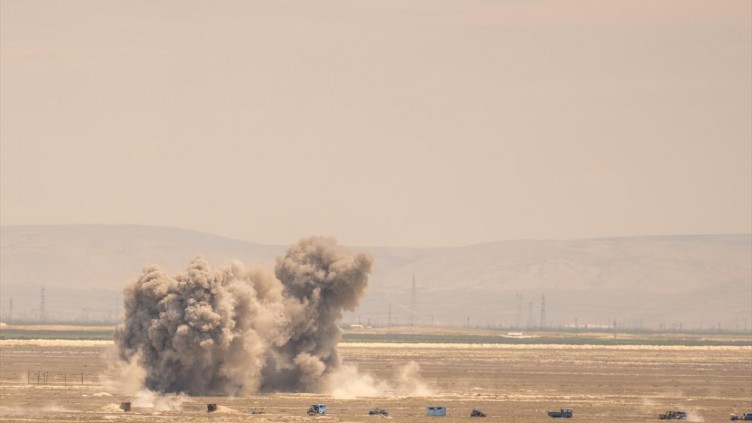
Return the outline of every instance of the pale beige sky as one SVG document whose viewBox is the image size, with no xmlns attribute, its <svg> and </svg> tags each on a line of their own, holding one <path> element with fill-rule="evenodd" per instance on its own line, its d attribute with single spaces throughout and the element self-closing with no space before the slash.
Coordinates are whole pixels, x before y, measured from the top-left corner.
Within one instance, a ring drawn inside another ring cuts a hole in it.
<svg viewBox="0 0 752 423">
<path fill-rule="evenodd" d="M 752 232 L 752 3 L 748 1 L 504 1 L 476 0 L 376 1 L 57 1 L 1 0 L 0 5 L 0 219 L 2 224 L 127 223 L 183 227 L 264 243 L 287 244 L 309 234 L 331 234 L 347 244 L 403 246 L 459 245 L 504 239 L 573 238 L 632 235 Z"/>
</svg>

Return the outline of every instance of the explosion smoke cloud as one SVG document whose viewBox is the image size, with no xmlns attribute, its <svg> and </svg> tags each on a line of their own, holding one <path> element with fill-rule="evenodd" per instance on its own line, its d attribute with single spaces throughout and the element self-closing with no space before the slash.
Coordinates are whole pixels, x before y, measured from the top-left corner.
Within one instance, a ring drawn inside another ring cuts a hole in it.
<svg viewBox="0 0 752 423">
<path fill-rule="evenodd" d="M 283 257 L 278 258 L 274 273 L 237 264 L 213 270 L 203 258 L 194 258 L 186 272 L 171 277 L 156 266 L 146 268 L 139 279 L 125 289 L 125 322 L 116 329 L 115 340 L 120 359 L 127 363 L 136 362 L 145 372 L 144 383 L 147 389 L 162 392 L 183 392 L 194 395 L 229 394 L 263 391 L 317 391 L 323 389 L 326 379 L 341 363 L 336 349 L 341 334 L 337 324 L 345 310 L 353 310 L 365 292 L 373 258 L 365 254 L 353 255 L 330 238 L 311 237 L 291 246 Z"/>
</svg>

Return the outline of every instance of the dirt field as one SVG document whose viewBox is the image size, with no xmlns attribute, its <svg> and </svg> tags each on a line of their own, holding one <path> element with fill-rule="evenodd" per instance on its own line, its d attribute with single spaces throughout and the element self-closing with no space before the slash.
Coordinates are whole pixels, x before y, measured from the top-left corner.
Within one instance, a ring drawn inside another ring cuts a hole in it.
<svg viewBox="0 0 752 423">
<path fill-rule="evenodd" d="M 376 397 L 344 399 L 356 392 L 340 392 L 336 395 L 273 394 L 238 397 L 137 397 L 122 395 L 99 378 L 107 368 L 107 355 L 112 343 L 105 341 L 0 341 L 0 421 L 128 421 L 235 422 L 239 421 L 272 422 L 372 422 L 382 418 L 366 415 L 369 409 L 377 406 L 389 410 L 392 419 L 407 422 L 441 422 L 476 421 L 468 416 L 475 406 L 488 414 L 486 421 L 523 422 L 551 421 L 545 411 L 566 407 L 574 409 L 574 420 L 593 422 L 631 422 L 658 421 L 658 412 L 677 409 L 689 412 L 690 421 L 727 422 L 730 412 L 752 411 L 752 347 L 619 346 L 487 345 L 450 344 L 341 344 L 340 351 L 346 363 L 357 365 L 362 373 L 368 373 L 396 388 L 400 385 L 394 371 L 412 361 L 419 363 L 422 380 L 431 391 L 426 397 L 401 396 L 387 391 Z M 304 415 L 308 405 L 315 402 L 325 402 L 330 410 L 326 416 L 310 417 Z M 425 416 L 425 405 L 446 405 L 448 412 L 445 418 Z M 134 410 L 126 414 L 117 408 L 121 401 L 132 401 Z M 206 403 L 218 403 L 219 411 L 210 414 L 206 412 Z M 265 411 L 263 415 L 251 415 L 252 407 Z"/>
</svg>

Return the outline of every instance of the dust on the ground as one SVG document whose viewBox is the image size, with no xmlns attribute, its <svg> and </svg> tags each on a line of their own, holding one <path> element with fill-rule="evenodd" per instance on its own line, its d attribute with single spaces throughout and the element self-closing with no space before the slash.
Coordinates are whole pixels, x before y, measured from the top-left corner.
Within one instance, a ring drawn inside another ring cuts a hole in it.
<svg viewBox="0 0 752 423">
<path fill-rule="evenodd" d="M 345 399 L 313 394 L 271 394 L 237 397 L 127 396 L 115 391 L 99 377 L 105 373 L 111 343 L 105 342 L 21 342 L 1 341 L 0 346 L 0 421 L 122 421 L 235 422 L 241 420 L 261 422 L 371 422 L 382 417 L 368 415 L 368 410 L 375 407 L 387 409 L 392 420 L 410 422 L 442 422 L 477 421 L 469 415 L 474 407 L 487 413 L 489 421 L 522 422 L 549 422 L 546 411 L 572 407 L 577 421 L 656 422 L 658 414 L 670 410 L 684 410 L 693 421 L 725 421 L 732 412 L 740 413 L 752 409 L 752 347 L 620 347 L 598 346 L 415 344 L 340 344 L 340 351 L 346 364 L 355 366 L 386 386 L 398 386 L 396 369 L 414 361 L 419 365 L 422 379 L 430 388 L 431 395 L 426 397 L 404 396 L 396 392 L 377 392 L 376 396 Z M 447 418 L 425 417 L 427 405 L 447 406 Z M 307 416 L 308 405 L 321 402 L 328 406 L 326 416 Z M 131 412 L 120 410 L 120 402 L 132 402 Z M 218 403 L 218 412 L 207 413 L 208 403 Z"/>
</svg>

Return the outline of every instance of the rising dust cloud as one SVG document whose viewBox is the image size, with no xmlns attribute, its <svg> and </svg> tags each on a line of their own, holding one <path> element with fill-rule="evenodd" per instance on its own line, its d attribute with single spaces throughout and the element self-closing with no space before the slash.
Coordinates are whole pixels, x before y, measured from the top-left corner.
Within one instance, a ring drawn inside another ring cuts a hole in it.
<svg viewBox="0 0 752 423">
<path fill-rule="evenodd" d="M 140 379 L 139 383 L 149 390 L 164 393 L 185 393 L 191 395 L 229 395 L 260 392 L 323 392 L 341 377 L 336 375 L 342 364 L 336 348 L 341 336 L 338 324 L 344 311 L 354 310 L 365 293 L 373 259 L 367 254 L 352 254 L 331 238 L 311 237 L 302 240 L 289 248 L 284 256 L 277 259 L 274 273 L 260 268 L 249 268 L 237 263 L 229 267 L 213 268 L 201 257 L 194 258 L 185 272 L 172 276 L 155 266 L 147 267 L 136 281 L 125 289 L 125 321 L 115 331 L 115 342 L 121 364 Z"/>
</svg>

